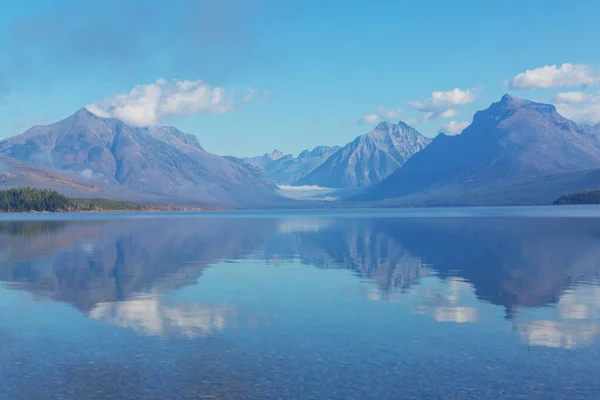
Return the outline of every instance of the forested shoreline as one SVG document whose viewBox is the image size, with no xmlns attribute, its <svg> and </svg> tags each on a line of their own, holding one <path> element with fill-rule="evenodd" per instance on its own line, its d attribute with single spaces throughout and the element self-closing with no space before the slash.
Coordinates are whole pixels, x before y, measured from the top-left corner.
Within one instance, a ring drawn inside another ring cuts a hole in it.
<svg viewBox="0 0 600 400">
<path fill-rule="evenodd" d="M 72 201 L 65 196 L 56 191 L 43 189 L 25 188 L 15 188 L 6 190 L 0 190 L 0 210 L 4 212 L 30 212 L 34 211 L 41 212 L 45 211 L 50 212 L 69 211 L 76 207 Z"/>
<path fill-rule="evenodd" d="M 53 190 L 30 188 L 10 188 L 12 189 L 0 190 L 0 212 L 80 212 L 103 211 L 174 211 L 199 210 L 199 208 L 178 207 L 174 207 L 155 205 L 143 205 L 127 201 L 122 201 L 99 198 L 69 198 L 58 192 Z"/>
<path fill-rule="evenodd" d="M 552 203 L 555 205 L 564 205 L 589 204 L 587 205 L 596 204 L 600 204 L 600 190 L 593 190 L 595 191 L 578 192 L 569 194 L 562 196 Z"/>
</svg>

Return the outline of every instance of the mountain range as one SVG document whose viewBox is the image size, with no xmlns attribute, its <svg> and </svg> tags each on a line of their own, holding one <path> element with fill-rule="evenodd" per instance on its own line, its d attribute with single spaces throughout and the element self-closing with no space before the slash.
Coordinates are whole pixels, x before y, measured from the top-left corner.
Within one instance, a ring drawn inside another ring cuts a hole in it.
<svg viewBox="0 0 600 400">
<path fill-rule="evenodd" d="M 549 204 L 558 197 L 571 192 L 598 189 L 600 185 L 600 125 L 580 125 L 561 116 L 554 106 L 504 95 L 499 101 L 474 115 L 472 123 L 458 136 L 439 134 L 432 141 L 405 123 L 381 122 L 371 131 L 342 146 L 320 146 L 301 152 L 297 157 L 277 151 L 243 159 L 212 154 L 203 148 L 195 135 L 182 132 L 172 127 L 154 126 L 143 128 L 133 127 L 117 119 L 100 117 L 83 108 L 68 118 L 50 125 L 33 127 L 22 134 L 0 141 L 0 188 L 31 186 L 57 190 L 72 197 L 99 197 L 168 204 L 209 205 L 241 208 L 310 205 L 319 198 L 319 206 L 323 206 L 324 199 L 379 206 L 417 206 Z M 319 197 L 303 196 L 304 201 L 299 203 L 284 196 L 293 197 L 277 186 L 294 191 L 317 186 L 331 190 Z"/>
<path fill-rule="evenodd" d="M 459 136 L 438 135 L 428 147 L 418 153 L 386 180 L 360 196 L 360 200 L 396 199 L 399 204 L 491 204 L 530 203 L 547 202 L 556 194 L 540 185 L 537 191 L 526 191 L 526 195 L 517 200 L 519 187 L 525 188 L 534 184 L 536 180 L 544 180 L 557 175 L 600 168 L 600 127 L 582 126 L 561 116 L 553 105 L 539 103 L 506 95 L 498 102 L 494 103 L 487 109 L 476 113 L 471 124 Z M 600 186 L 600 180 L 587 184 Z"/>
<path fill-rule="evenodd" d="M 244 206 L 276 200 L 276 186 L 260 171 L 237 159 L 230 157 L 225 158 L 208 152 L 200 145 L 195 135 L 185 133 L 171 127 L 134 128 L 115 118 L 102 118 L 83 108 L 73 115 L 52 125 L 33 127 L 20 135 L 0 141 L 0 155 L 43 168 L 67 174 L 112 197 L 122 197 L 142 199 L 146 196 L 164 201 L 184 201 L 192 203 L 215 205 Z"/>
<path fill-rule="evenodd" d="M 261 156 L 244 158 L 241 159 L 248 164 L 260 169 L 274 182 L 278 184 L 287 185 L 292 184 L 303 178 L 319 166 L 340 148 L 339 146 L 318 146 L 311 150 L 304 150 L 296 157 L 290 154 L 284 154 L 278 150 L 272 151 Z"/>
<path fill-rule="evenodd" d="M 381 122 L 370 132 L 358 137 L 337 151 L 318 167 L 306 176 L 298 181 L 295 185 L 312 185 L 337 188 L 348 187 L 365 187 L 381 182 L 399 168 L 412 156 L 427 146 L 431 140 L 403 122 L 396 124 Z"/>
</svg>

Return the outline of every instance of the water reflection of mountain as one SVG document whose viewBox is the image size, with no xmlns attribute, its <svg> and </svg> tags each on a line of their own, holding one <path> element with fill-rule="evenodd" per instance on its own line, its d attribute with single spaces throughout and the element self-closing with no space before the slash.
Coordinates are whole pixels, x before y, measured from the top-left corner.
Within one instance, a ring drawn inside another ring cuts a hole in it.
<svg viewBox="0 0 600 400">
<path fill-rule="evenodd" d="M 569 218 L 406 218 L 341 219 L 333 219 L 326 228 L 311 232 L 297 232 L 272 239 L 266 249 L 267 259 L 278 255 L 283 258 L 297 256 L 305 263 L 327 268 L 346 268 L 356 271 L 360 277 L 375 281 L 381 290 L 406 289 L 433 271 L 442 278 L 456 276 L 472 283 L 478 298 L 505 307 L 509 316 L 517 307 L 535 307 L 556 303 L 566 289 L 580 282 L 592 280 L 600 276 L 600 220 Z"/>
<path fill-rule="evenodd" d="M 382 293 L 407 290 L 432 273 L 445 279 L 455 277 L 471 284 L 478 298 L 505 307 L 509 318 L 518 307 L 536 307 L 557 303 L 566 290 L 580 283 L 600 277 L 600 222 L 594 219 L 556 218 L 303 218 L 210 218 L 178 217 L 54 223 L 41 227 L 0 226 L 0 280 L 15 283 L 18 288 L 73 304 L 86 313 L 99 304 L 133 299 L 137 295 L 150 291 L 157 292 L 181 287 L 199 278 L 204 268 L 220 261 L 250 258 L 268 261 L 297 259 L 320 268 L 344 268 L 352 270 L 362 279 L 372 280 Z"/>
<path fill-rule="evenodd" d="M 0 265 L 0 280 L 13 283 L 15 288 L 29 291 L 35 294 L 70 303 L 86 313 L 93 309 L 96 304 L 127 300 L 138 294 L 151 291 L 158 292 L 181 287 L 198 279 L 205 267 L 221 260 L 239 258 L 261 246 L 276 226 L 273 220 L 258 221 L 242 219 L 211 219 L 199 218 L 155 219 L 151 218 L 98 221 L 71 221 L 51 235 L 25 236 L 0 234 L 0 246 L 3 256 Z"/>
<path fill-rule="evenodd" d="M 404 290 L 417 283 L 420 278 L 429 274 L 429 270 L 423 263 L 420 258 L 412 253 L 402 243 L 379 229 L 376 220 L 366 219 L 331 219 L 328 224 L 318 230 L 308 231 L 300 230 L 271 238 L 265 247 L 265 259 L 280 259 L 299 258 L 303 263 L 323 268 L 342 268 L 352 270 L 362 279 L 373 281 L 383 293 L 392 290 Z"/>
<path fill-rule="evenodd" d="M 379 224 L 380 230 L 404 245 L 430 265 L 441 276 L 458 276 L 472 283 L 478 298 L 505 307 L 509 316 L 517 307 L 536 307 L 556 303 L 567 288 L 579 283 L 595 279 L 600 276 L 600 220 L 593 219 L 539 218 L 450 218 L 446 219 L 427 219 L 395 221 L 386 221 Z"/>
</svg>

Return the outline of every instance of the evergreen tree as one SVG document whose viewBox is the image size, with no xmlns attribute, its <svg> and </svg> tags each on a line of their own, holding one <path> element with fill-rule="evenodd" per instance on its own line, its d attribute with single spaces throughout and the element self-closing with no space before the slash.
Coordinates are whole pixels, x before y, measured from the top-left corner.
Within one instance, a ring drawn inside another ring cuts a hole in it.
<svg viewBox="0 0 600 400">
<path fill-rule="evenodd" d="M 6 190 L 0 190 L 0 211 L 9 212 L 50 211 L 48 212 L 64 211 L 73 208 L 73 204 L 68 198 L 57 192 L 52 190 L 29 188 L 14 188 Z"/>
<path fill-rule="evenodd" d="M 555 205 L 578 204 L 600 204 L 600 190 L 594 190 L 596 191 L 591 191 L 575 193 L 572 193 L 561 197 L 554 202 Z"/>
</svg>

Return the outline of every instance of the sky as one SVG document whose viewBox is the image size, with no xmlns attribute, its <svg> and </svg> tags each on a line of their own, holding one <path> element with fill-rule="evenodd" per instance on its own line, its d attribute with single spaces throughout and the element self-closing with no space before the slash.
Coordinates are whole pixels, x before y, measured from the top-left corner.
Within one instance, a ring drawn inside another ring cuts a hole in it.
<svg viewBox="0 0 600 400">
<path fill-rule="evenodd" d="M 136 126 L 169 125 L 197 135 L 204 148 L 219 155 L 254 156 L 276 149 L 293 154 L 318 145 L 341 145 L 370 130 L 381 120 L 405 121 L 430 138 L 441 132 L 457 134 L 471 122 L 474 111 L 486 108 L 506 92 L 518 97 L 555 104 L 560 113 L 580 123 L 600 123 L 600 47 L 599 1 L 449 1 L 195 0 L 163 1 L 6 0 L 0 14 L 0 138 L 19 134 L 34 125 L 54 123 L 85 107 L 100 116 L 115 117 Z"/>
</svg>

